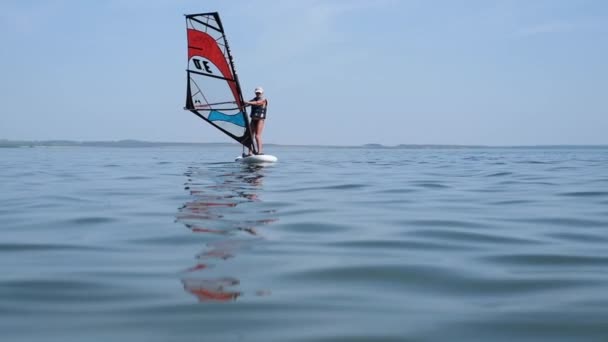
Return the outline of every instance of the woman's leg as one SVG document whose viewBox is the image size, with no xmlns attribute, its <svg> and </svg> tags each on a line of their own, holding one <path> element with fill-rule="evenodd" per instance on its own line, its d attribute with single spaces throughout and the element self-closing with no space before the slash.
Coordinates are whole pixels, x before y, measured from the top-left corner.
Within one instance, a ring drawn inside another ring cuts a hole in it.
<svg viewBox="0 0 608 342">
<path fill-rule="evenodd" d="M 264 119 L 256 120 L 255 137 L 258 149 L 258 153 L 262 153 L 263 149 L 262 138 L 262 133 L 264 128 L 264 124 L 265 120 Z"/>
<path fill-rule="evenodd" d="M 257 123 L 259 120 L 252 119 L 250 127 L 251 129 L 251 134 L 254 139 L 256 139 L 256 143 L 257 141 Z M 250 148 L 249 151 L 249 155 L 253 154 L 253 152 Z"/>
</svg>

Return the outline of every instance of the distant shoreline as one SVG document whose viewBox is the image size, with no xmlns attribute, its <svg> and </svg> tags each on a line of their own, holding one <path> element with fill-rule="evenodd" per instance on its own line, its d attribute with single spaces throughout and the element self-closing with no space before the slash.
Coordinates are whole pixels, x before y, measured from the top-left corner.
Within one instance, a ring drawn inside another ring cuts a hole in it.
<svg viewBox="0 0 608 342">
<path fill-rule="evenodd" d="M 101 141 L 83 141 L 61 140 L 37 140 L 33 141 L 23 140 L 14 140 L 0 139 L 0 148 L 46 147 L 124 147 L 161 147 L 194 146 L 240 146 L 236 143 L 207 143 L 185 142 L 155 142 L 135 140 Z M 608 148 L 608 145 L 500 145 L 457 145 L 435 144 L 402 144 L 390 146 L 379 144 L 347 145 L 303 145 L 273 144 L 269 143 L 265 146 L 292 147 L 329 148 L 343 148 L 347 149 L 352 148 L 377 149 L 482 149 L 505 148 L 594 148 L 602 149 Z"/>
</svg>

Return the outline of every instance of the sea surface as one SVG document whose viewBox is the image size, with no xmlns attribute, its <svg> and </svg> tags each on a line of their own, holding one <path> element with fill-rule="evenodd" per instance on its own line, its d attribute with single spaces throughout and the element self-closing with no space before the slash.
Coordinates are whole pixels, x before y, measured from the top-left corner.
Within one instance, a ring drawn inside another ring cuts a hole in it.
<svg viewBox="0 0 608 342">
<path fill-rule="evenodd" d="M 455 148 L 385 149 L 269 146 L 266 150 L 281 159 L 275 165 L 262 167 L 243 166 L 232 161 L 241 149 L 234 146 L 177 146 L 140 148 L 75 147 L 0 148 L 0 337 L 2 341 L 127 341 L 131 342 L 188 341 L 608 341 L 608 148 Z"/>
</svg>

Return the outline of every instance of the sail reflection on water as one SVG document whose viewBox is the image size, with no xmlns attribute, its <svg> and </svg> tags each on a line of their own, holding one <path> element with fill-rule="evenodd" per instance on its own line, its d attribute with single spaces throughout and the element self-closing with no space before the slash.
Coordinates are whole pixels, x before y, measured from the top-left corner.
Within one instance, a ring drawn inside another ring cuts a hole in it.
<svg viewBox="0 0 608 342">
<path fill-rule="evenodd" d="M 239 289 L 240 280 L 233 275 L 227 276 L 223 275 L 211 276 L 222 272 L 222 268 L 240 253 L 260 242 L 264 238 L 260 228 L 277 220 L 274 216 L 274 210 L 261 210 L 254 208 L 260 205 L 261 200 L 259 194 L 263 186 L 264 168 L 252 166 L 243 167 L 232 164 L 210 165 L 212 166 L 190 167 L 185 173 L 187 180 L 185 187 L 192 199 L 179 208 L 175 221 L 181 223 L 194 234 L 204 234 L 206 241 L 204 248 L 195 256 L 197 263 L 182 271 L 181 281 L 185 290 L 195 296 L 200 302 L 217 301 L 223 302 L 235 300 L 244 294 Z M 253 295 L 267 295 L 269 290 L 255 290 Z"/>
</svg>

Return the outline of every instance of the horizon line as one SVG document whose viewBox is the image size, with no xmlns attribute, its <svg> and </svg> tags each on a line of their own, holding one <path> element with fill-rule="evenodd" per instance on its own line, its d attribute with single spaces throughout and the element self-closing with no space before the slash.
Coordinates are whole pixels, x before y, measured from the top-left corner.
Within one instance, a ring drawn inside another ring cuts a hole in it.
<svg viewBox="0 0 608 342">
<path fill-rule="evenodd" d="M 552 144 L 498 145 L 476 144 L 450 144 L 428 143 L 402 143 L 394 145 L 388 145 L 377 143 L 368 143 L 348 145 L 322 144 L 293 144 L 265 143 L 266 146 L 297 147 L 332 147 L 341 148 L 356 147 L 379 148 L 418 147 L 449 147 L 472 148 L 506 148 L 510 147 L 514 148 L 527 147 L 608 147 L 608 144 Z M 239 146 L 240 144 L 236 142 L 195 142 L 173 141 L 154 141 L 131 139 L 107 140 L 82 140 L 60 139 L 25 140 L 0 139 L 0 148 L 4 144 L 17 145 L 21 146 L 26 145 L 38 145 L 43 146 L 46 144 L 52 144 L 56 146 L 61 146 L 61 144 L 69 145 L 86 144 L 105 144 L 160 145 L 232 145 Z"/>
</svg>

